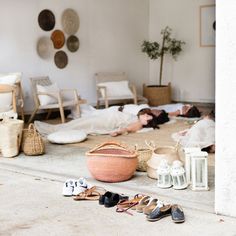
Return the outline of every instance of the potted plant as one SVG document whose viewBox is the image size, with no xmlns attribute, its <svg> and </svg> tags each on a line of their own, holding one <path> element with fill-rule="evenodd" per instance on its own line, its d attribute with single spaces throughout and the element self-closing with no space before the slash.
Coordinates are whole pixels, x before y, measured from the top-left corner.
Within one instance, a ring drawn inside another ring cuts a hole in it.
<svg viewBox="0 0 236 236">
<path fill-rule="evenodd" d="M 144 41 L 142 45 L 142 52 L 146 53 L 150 59 L 155 60 L 159 58 L 160 58 L 160 67 L 159 80 L 159 84 L 155 85 L 149 85 L 147 87 L 144 83 L 143 90 L 144 96 L 149 100 L 149 104 L 154 106 L 159 105 L 166 104 L 171 102 L 171 92 L 170 83 L 167 85 L 162 85 L 163 64 L 164 60 L 164 56 L 165 54 L 169 54 L 176 60 L 181 51 L 183 50 L 182 47 L 185 43 L 184 41 L 177 40 L 173 38 L 171 38 L 171 34 L 172 30 L 167 26 L 166 28 L 161 31 L 162 39 L 162 43 L 154 42 Z"/>
</svg>

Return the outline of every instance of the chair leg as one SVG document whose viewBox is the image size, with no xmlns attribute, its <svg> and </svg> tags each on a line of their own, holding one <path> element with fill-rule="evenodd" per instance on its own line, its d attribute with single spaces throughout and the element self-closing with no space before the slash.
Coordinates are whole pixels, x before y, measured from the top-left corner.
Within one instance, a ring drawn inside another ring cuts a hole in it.
<svg viewBox="0 0 236 236">
<path fill-rule="evenodd" d="M 100 101 L 98 99 L 97 101 L 96 108 L 99 109 L 100 105 Z"/>
<path fill-rule="evenodd" d="M 81 117 L 81 112 L 80 105 L 79 102 L 76 106 L 76 109 L 78 117 Z"/>
<path fill-rule="evenodd" d="M 32 114 L 31 115 L 29 120 L 28 123 L 31 123 L 35 115 L 38 110 L 38 108 L 35 108 Z"/>
<path fill-rule="evenodd" d="M 106 98 L 105 103 L 105 108 L 108 108 L 109 106 L 108 100 Z"/>
<path fill-rule="evenodd" d="M 51 114 L 52 110 L 50 108 L 47 114 L 46 119 L 47 120 L 48 120 Z"/>
<path fill-rule="evenodd" d="M 59 107 L 61 118 L 62 123 L 65 123 L 65 118 L 64 111 L 63 107 Z"/>
</svg>

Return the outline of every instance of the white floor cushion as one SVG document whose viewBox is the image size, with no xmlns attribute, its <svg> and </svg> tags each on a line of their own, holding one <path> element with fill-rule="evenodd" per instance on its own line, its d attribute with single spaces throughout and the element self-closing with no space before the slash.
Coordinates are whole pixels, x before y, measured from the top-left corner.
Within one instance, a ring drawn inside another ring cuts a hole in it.
<svg viewBox="0 0 236 236">
<path fill-rule="evenodd" d="M 64 131 L 59 131 L 52 133 L 47 136 L 47 138 L 50 142 L 60 144 L 64 144 L 75 143 L 83 141 L 87 138 L 87 134 L 83 131 L 73 130 L 68 130 Z"/>
</svg>

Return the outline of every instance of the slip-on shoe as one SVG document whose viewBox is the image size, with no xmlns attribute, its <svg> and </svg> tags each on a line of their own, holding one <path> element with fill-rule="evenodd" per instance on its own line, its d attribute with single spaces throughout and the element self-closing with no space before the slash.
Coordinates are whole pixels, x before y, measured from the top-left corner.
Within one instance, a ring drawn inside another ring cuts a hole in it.
<svg viewBox="0 0 236 236">
<path fill-rule="evenodd" d="M 107 192 L 99 197 L 99 203 L 100 205 L 104 205 L 104 202 L 107 197 L 108 199 L 111 198 L 114 193 L 113 193 L 109 191 L 107 191 Z M 106 202 L 108 201 L 107 199 Z"/>
<path fill-rule="evenodd" d="M 185 220 L 185 216 L 183 210 L 179 205 L 175 204 L 173 205 L 172 205 L 171 209 L 171 213 L 172 219 L 174 223 L 183 223 Z"/>
<path fill-rule="evenodd" d="M 169 204 L 170 205 L 165 205 L 161 207 L 157 206 L 149 215 L 146 216 L 147 220 L 153 222 L 153 221 L 157 221 L 163 218 L 164 217 L 171 215 L 171 205 Z"/>
<path fill-rule="evenodd" d="M 105 196 L 104 202 L 104 206 L 107 207 L 112 207 L 118 204 L 118 202 L 123 201 L 121 200 L 126 200 L 130 197 L 123 195 L 121 195 L 116 193 L 112 193 L 111 197 L 110 198 L 106 197 Z"/>
</svg>

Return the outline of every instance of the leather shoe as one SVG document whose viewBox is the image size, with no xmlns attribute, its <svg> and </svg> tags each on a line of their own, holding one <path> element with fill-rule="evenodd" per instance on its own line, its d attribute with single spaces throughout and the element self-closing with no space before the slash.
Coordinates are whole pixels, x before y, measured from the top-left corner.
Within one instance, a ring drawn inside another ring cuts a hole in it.
<svg viewBox="0 0 236 236">
<path fill-rule="evenodd" d="M 171 215 L 171 205 L 169 204 L 170 205 L 165 205 L 161 207 L 157 206 L 149 215 L 146 216 L 147 220 L 153 222 L 153 221 L 157 221 L 163 218 L 164 217 Z"/>
<path fill-rule="evenodd" d="M 113 193 L 109 191 L 108 190 L 105 194 L 100 196 L 99 199 L 99 203 L 100 205 L 104 205 L 105 198 L 111 198 L 114 193 Z"/>
<path fill-rule="evenodd" d="M 110 197 L 105 197 L 104 200 L 104 206 L 107 207 L 112 207 L 118 204 L 119 201 L 123 200 L 127 200 L 128 198 L 128 196 L 120 195 L 116 193 L 112 193 Z"/>
<path fill-rule="evenodd" d="M 171 209 L 171 213 L 172 219 L 174 223 L 183 223 L 185 220 L 185 216 L 183 210 L 179 205 L 175 204 L 173 205 L 172 205 Z"/>
</svg>

